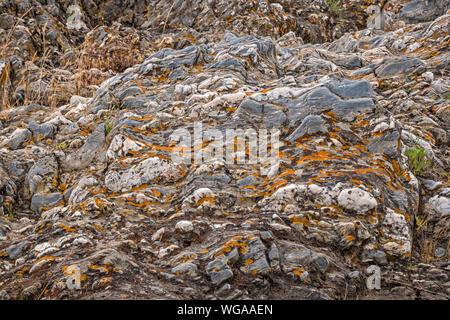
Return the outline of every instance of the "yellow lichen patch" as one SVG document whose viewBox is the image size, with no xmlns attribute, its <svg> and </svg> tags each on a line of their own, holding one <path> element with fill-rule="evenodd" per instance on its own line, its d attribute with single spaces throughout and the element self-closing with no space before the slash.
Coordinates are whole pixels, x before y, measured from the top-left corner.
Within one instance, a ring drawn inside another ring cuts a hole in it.
<svg viewBox="0 0 450 320">
<path fill-rule="evenodd" d="M 47 261 L 45 260 L 52 261 L 56 259 L 57 258 L 50 256 L 48 257 L 43 257 L 37 260 L 34 264 L 35 265 L 42 261 Z"/>
<path fill-rule="evenodd" d="M 255 260 L 249 259 L 247 260 L 242 264 L 247 265 L 252 264 L 254 261 Z"/>
<path fill-rule="evenodd" d="M 208 201 L 209 202 L 213 203 L 215 199 L 214 197 L 204 197 L 200 199 L 196 202 L 195 206 L 197 207 L 203 204 L 203 203 Z"/>
<path fill-rule="evenodd" d="M 349 183 L 350 182 L 360 185 L 363 184 L 360 180 L 354 179 L 349 179 Z"/>
<path fill-rule="evenodd" d="M 287 169 L 284 171 L 279 175 L 278 176 L 277 178 L 279 178 L 289 175 L 295 175 L 295 171 L 291 169 Z"/>
<path fill-rule="evenodd" d="M 102 231 L 103 231 L 103 229 L 100 225 L 96 224 L 94 224 L 94 226 L 97 230 Z"/>
<path fill-rule="evenodd" d="M 346 239 L 346 240 L 351 242 L 355 240 L 355 236 L 352 234 L 346 234 L 344 235 Z"/>
<path fill-rule="evenodd" d="M 93 264 L 89 266 L 89 268 L 95 270 L 99 270 L 101 272 L 105 273 L 109 273 L 109 272 L 108 268 L 102 266 L 98 266 Z"/>
<path fill-rule="evenodd" d="M 148 188 L 148 184 L 144 184 L 136 187 L 131 188 L 128 192 L 130 192 L 142 190 Z"/>
<path fill-rule="evenodd" d="M 400 170 L 400 168 L 397 161 L 396 160 L 392 160 L 392 164 L 394 169 L 395 174 L 399 176 L 403 176 L 405 173 L 405 171 Z"/>
<path fill-rule="evenodd" d="M 112 278 L 110 277 L 102 277 L 99 281 L 99 285 L 102 286 L 104 286 L 110 282 L 112 282 Z"/>
<path fill-rule="evenodd" d="M 310 162 L 321 162 L 329 160 L 338 159 L 346 159 L 343 157 L 341 157 L 334 154 L 328 151 L 324 150 L 320 150 L 310 156 L 305 156 L 300 158 L 297 162 L 298 165 Z"/>
<path fill-rule="evenodd" d="M 357 173 L 365 175 L 365 174 L 370 173 L 379 173 L 379 169 L 369 168 L 362 168 L 358 169 L 354 169 L 354 172 Z"/>
<path fill-rule="evenodd" d="M 303 272 L 300 271 L 296 269 L 295 268 L 292 272 L 300 277 L 302 277 L 303 273 Z"/>
<path fill-rule="evenodd" d="M 411 224 L 411 219 L 409 215 L 401 210 L 397 208 L 393 208 L 394 211 L 398 214 L 403 215 L 408 222 L 409 223 Z"/>
<path fill-rule="evenodd" d="M 62 224 L 60 224 L 61 228 L 62 226 L 63 228 L 66 232 L 75 232 L 76 230 L 77 229 L 71 228 Z"/>
<path fill-rule="evenodd" d="M 306 217 L 301 217 L 295 216 L 291 218 L 292 225 L 293 224 L 302 224 L 304 226 L 309 226 L 310 224 L 310 222 L 308 218 Z"/>
<path fill-rule="evenodd" d="M 286 185 L 289 181 L 290 180 L 284 179 L 282 180 L 280 180 L 274 183 L 272 186 L 268 187 L 269 192 L 270 191 L 273 191 Z"/>
<path fill-rule="evenodd" d="M 366 120 L 361 120 L 360 122 L 354 123 L 353 124 L 354 127 L 358 127 L 369 126 L 370 124 L 370 122 Z"/>
</svg>

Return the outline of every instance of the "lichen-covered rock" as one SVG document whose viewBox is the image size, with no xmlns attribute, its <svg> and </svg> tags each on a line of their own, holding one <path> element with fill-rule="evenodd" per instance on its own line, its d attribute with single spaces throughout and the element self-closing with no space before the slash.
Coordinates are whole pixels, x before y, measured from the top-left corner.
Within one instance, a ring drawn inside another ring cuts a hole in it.
<svg viewBox="0 0 450 320">
<path fill-rule="evenodd" d="M 365 29 L 369 0 L 340 1 L 137 1 L 78 2 L 30 0 L 0 3 L 0 41 L 12 34 L 0 58 L 0 77 L 2 109 L 0 116 L 0 257 L 1 299 L 185 299 L 415 299 L 435 299 L 449 296 L 449 201 L 448 104 L 449 82 L 448 27 L 450 19 L 441 7 L 414 17 L 429 22 L 400 21 L 420 3 L 415 1 L 405 7 L 405 1 L 385 2 L 385 28 Z M 381 290 L 367 290 L 366 281 L 374 265 L 381 267 Z M 445 1 L 430 1 L 419 5 L 424 6 Z"/>
<path fill-rule="evenodd" d="M 78 150 L 69 155 L 65 161 L 64 164 L 67 169 L 81 169 L 86 167 L 95 161 L 105 162 L 106 158 L 105 156 L 106 150 L 106 137 L 105 126 L 106 125 L 102 124 L 98 126 L 88 138 L 82 147 Z"/>
<path fill-rule="evenodd" d="M 13 150 L 15 150 L 21 148 L 31 135 L 31 132 L 27 129 L 23 129 L 17 128 L 11 135 L 7 140 L 5 143 L 6 146 Z"/>
<path fill-rule="evenodd" d="M 337 200 L 340 206 L 341 206 L 345 209 L 353 211 L 360 213 L 364 213 L 376 207 L 377 206 L 377 202 L 373 196 L 370 193 L 360 189 L 361 188 L 353 188 L 351 189 L 345 189 L 340 192 Z"/>
<path fill-rule="evenodd" d="M 32 198 L 31 197 L 31 202 L 30 209 L 34 211 L 37 211 L 46 210 L 49 208 L 62 204 L 63 200 L 63 195 L 60 193 L 52 193 L 48 194 L 34 194 Z"/>
<path fill-rule="evenodd" d="M 440 16 L 446 13 L 450 6 L 450 2 L 447 0 L 439 0 L 423 1 L 415 0 L 407 3 L 399 12 L 400 18 L 404 19 L 408 23 L 414 23 L 431 21 Z"/>
</svg>

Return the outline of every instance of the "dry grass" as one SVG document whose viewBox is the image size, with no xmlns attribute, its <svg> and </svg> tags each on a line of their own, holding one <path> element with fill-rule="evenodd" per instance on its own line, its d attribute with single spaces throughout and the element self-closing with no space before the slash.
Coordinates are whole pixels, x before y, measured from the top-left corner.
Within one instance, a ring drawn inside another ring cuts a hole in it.
<svg viewBox="0 0 450 320">
<path fill-rule="evenodd" d="M 450 241 L 447 241 L 447 244 L 442 243 L 442 239 L 447 239 L 450 231 L 450 221 L 442 221 L 439 223 L 428 223 L 428 217 L 424 217 L 419 219 L 416 218 L 415 242 L 422 261 L 426 263 L 431 263 L 436 261 L 448 259 L 448 254 L 450 246 Z M 435 250 L 439 247 L 443 247 L 447 253 L 442 257 L 436 257 Z"/>
<path fill-rule="evenodd" d="M 123 39 L 125 43 L 113 43 L 109 45 L 97 48 L 94 44 L 94 39 L 87 38 L 77 51 L 77 59 L 75 72 L 76 78 L 76 94 L 81 95 L 92 90 L 89 89 L 100 85 L 103 81 L 117 73 L 119 73 L 132 66 L 143 61 L 143 56 L 136 47 L 136 40 L 131 37 Z"/>
<path fill-rule="evenodd" d="M 6 37 L 4 42 L 0 48 L 0 60 L 3 60 L 3 66 L 0 70 L 0 86 L 3 90 L 1 92 L 0 106 L 0 110 L 5 109 L 11 108 L 12 105 L 11 100 L 11 91 L 13 86 L 11 76 L 11 68 L 10 63 L 6 60 L 15 53 L 11 46 L 13 42 L 12 36 L 14 31 L 17 27 L 19 23 L 31 10 L 30 7 L 23 15 L 17 19 L 13 26 L 9 31 Z"/>
<path fill-rule="evenodd" d="M 72 80 L 65 93 L 61 88 L 61 78 L 52 66 L 50 57 L 51 51 L 45 39 L 46 25 L 40 32 L 43 45 L 41 57 L 36 51 L 30 60 L 25 62 L 18 79 L 11 79 L 11 67 L 8 61 L 0 70 L 1 100 L 1 109 L 8 109 L 23 105 L 35 103 L 55 107 L 62 103 L 67 102 L 71 95 L 91 95 L 98 85 L 116 73 L 121 72 L 144 59 L 134 47 L 130 42 L 128 47 L 110 48 L 97 48 L 85 42 L 77 51 L 77 60 L 74 66 L 67 65 L 62 69 L 74 71 L 75 75 L 75 87 Z M 2 45 L 0 58 L 4 61 L 13 54 L 10 44 L 12 43 L 11 36 L 13 27 L 8 34 L 8 40 Z"/>
<path fill-rule="evenodd" d="M 0 57 L 5 63 L 0 76 L 0 83 L 2 88 L 1 95 L 1 109 L 8 109 L 23 105 L 35 103 L 44 103 L 48 105 L 54 106 L 55 104 L 51 97 L 53 91 L 45 89 L 44 93 L 39 89 L 44 85 L 50 88 L 56 88 L 55 83 L 55 74 L 47 69 L 47 63 L 49 59 L 50 50 L 47 46 L 45 38 L 46 32 L 46 25 L 40 30 L 43 46 L 43 52 L 41 58 L 36 51 L 30 60 L 26 62 L 18 81 L 11 80 L 11 66 L 7 59 L 15 53 L 11 46 L 13 42 L 12 37 L 13 30 L 18 26 L 20 19 L 18 19 L 15 24 L 10 30 L 5 41 L 2 45 L 0 52 Z M 21 18 L 27 14 L 28 10 Z"/>
</svg>

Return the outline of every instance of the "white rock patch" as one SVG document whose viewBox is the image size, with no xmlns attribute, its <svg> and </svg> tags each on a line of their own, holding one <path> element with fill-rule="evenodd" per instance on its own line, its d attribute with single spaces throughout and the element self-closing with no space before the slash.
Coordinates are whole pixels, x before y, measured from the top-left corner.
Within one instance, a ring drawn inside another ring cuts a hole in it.
<svg viewBox="0 0 450 320">
<path fill-rule="evenodd" d="M 359 213 L 364 213 L 376 207 L 377 203 L 376 199 L 370 193 L 360 189 L 361 188 L 353 188 L 349 189 L 345 189 L 341 191 L 338 197 L 338 201 L 339 205 L 348 210 L 356 211 Z"/>
</svg>

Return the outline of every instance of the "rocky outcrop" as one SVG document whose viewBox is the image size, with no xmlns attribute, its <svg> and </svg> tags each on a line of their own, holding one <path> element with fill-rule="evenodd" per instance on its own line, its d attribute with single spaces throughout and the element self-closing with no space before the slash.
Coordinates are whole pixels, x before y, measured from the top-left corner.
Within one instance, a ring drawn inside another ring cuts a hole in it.
<svg viewBox="0 0 450 320">
<path fill-rule="evenodd" d="M 275 2 L 231 1 L 152 1 L 150 6 L 126 3 L 121 12 L 112 4 L 81 1 L 81 10 L 72 7 L 68 39 L 79 39 L 80 52 L 68 50 L 63 57 L 73 72 L 81 72 L 79 61 L 90 63 L 83 74 L 99 76 L 58 102 L 26 103 L 0 112 L 0 298 L 50 299 L 160 298 L 171 299 L 448 299 L 450 293 L 448 244 L 450 208 L 449 178 L 449 73 L 448 34 L 449 14 L 433 17 L 432 21 L 407 25 L 391 32 L 350 26 L 345 35 L 332 34 L 333 16 L 326 15 L 331 9 L 337 17 L 358 2 L 350 2 L 339 10 L 324 1 L 285 1 Z M 372 290 L 365 284 L 373 265 L 381 268 L 381 289 Z M 56 15 L 64 5 L 42 5 L 43 11 Z M 75 78 L 57 80 L 61 87 Z M 18 13 L 29 10 L 16 3 Z M 74 287 L 73 278 L 78 277 L 80 288 Z M 11 55 L 5 61 L 14 69 Z M 106 25 L 92 28 L 102 20 Z"/>
<path fill-rule="evenodd" d="M 444 14 L 450 7 L 450 1 L 446 0 L 434 0 L 420 1 L 416 0 L 408 3 L 400 10 L 399 14 L 401 19 L 405 20 L 408 23 L 413 23 L 426 22 L 431 21 Z"/>
</svg>

